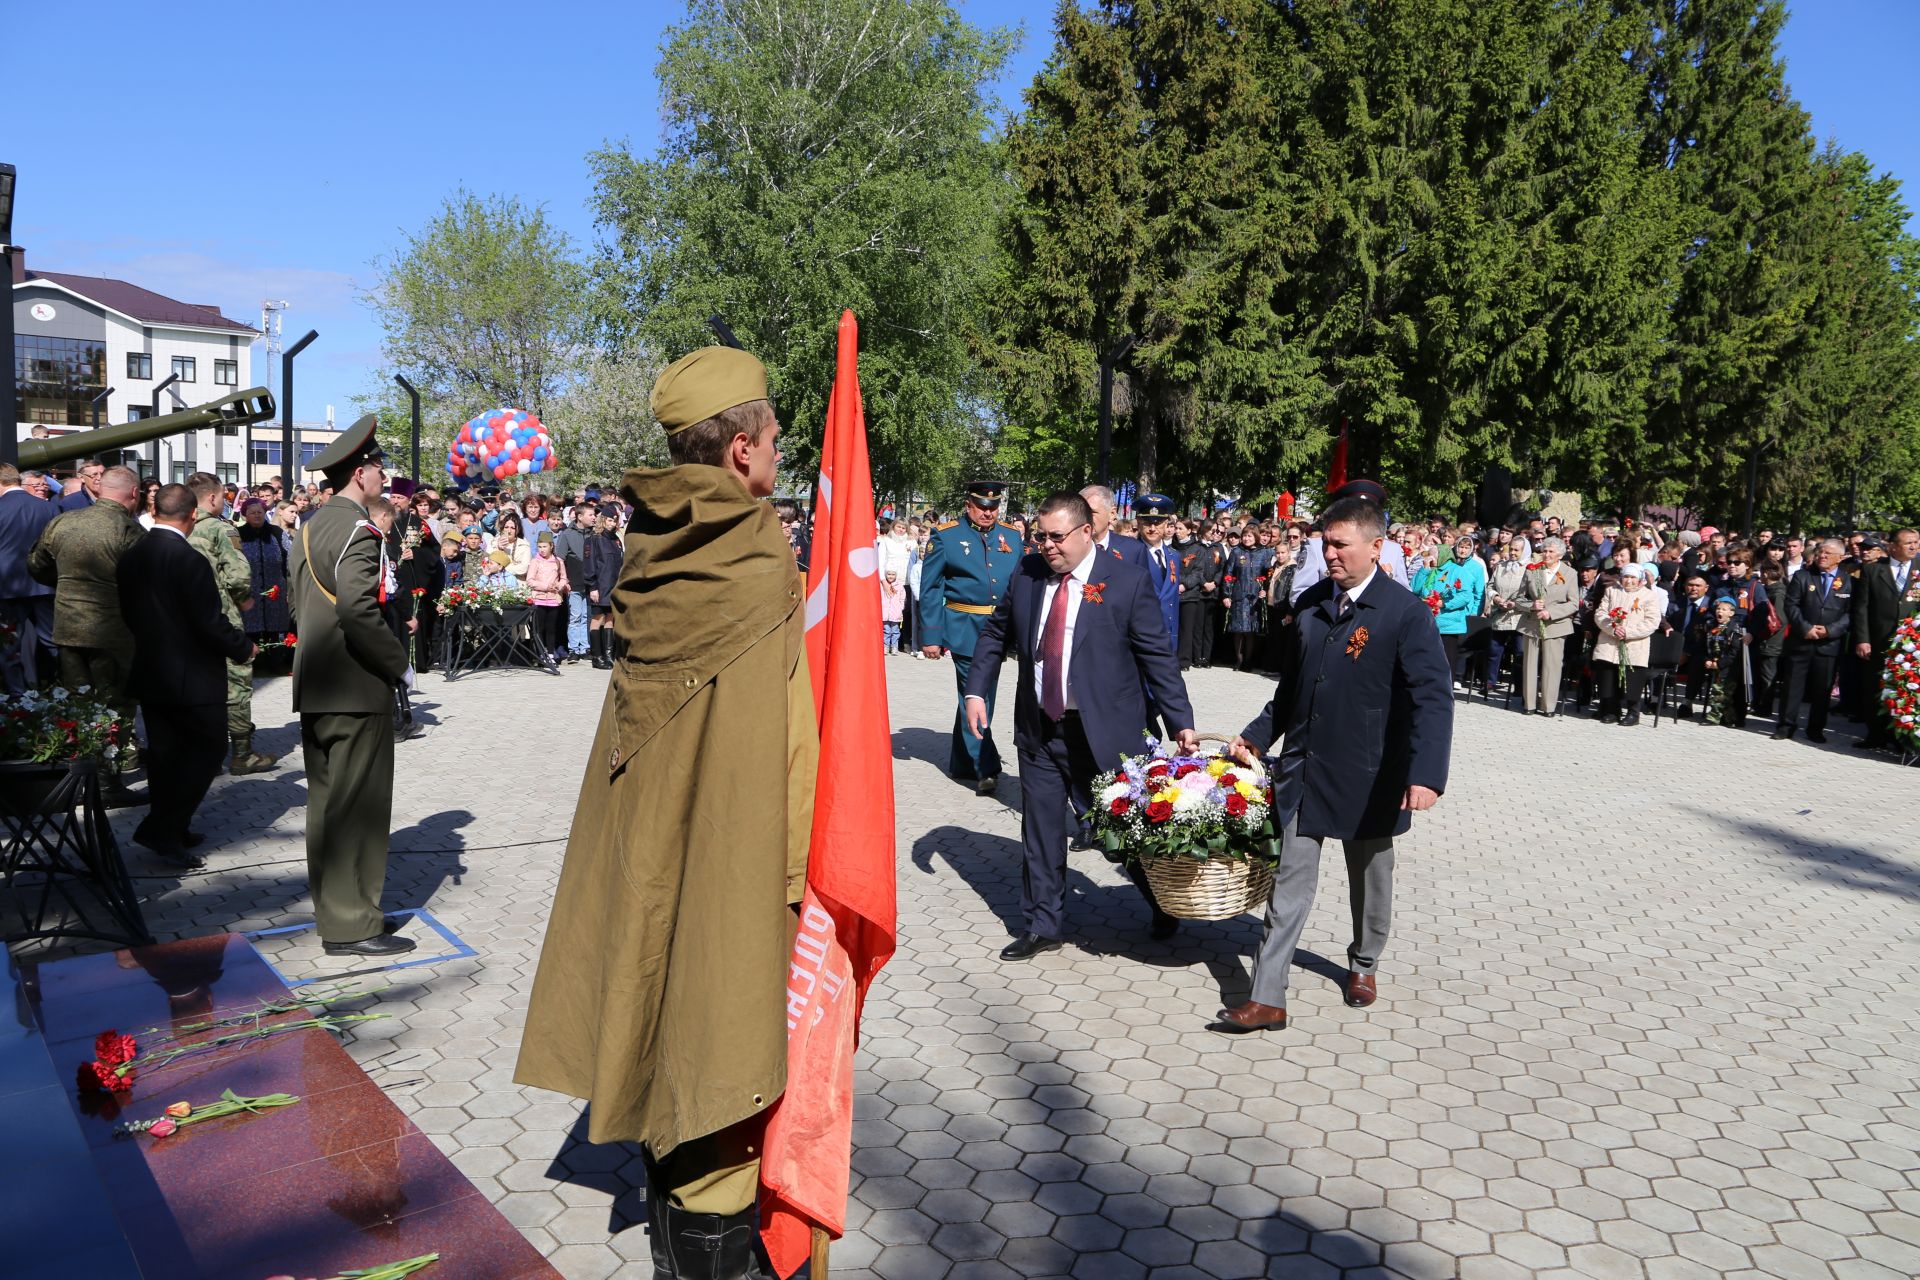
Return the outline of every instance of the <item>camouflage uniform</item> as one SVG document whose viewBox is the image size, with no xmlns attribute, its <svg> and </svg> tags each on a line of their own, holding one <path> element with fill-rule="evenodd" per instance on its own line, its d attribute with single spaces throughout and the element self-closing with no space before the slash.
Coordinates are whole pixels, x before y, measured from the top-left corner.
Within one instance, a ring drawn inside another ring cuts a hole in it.
<svg viewBox="0 0 1920 1280">
<path fill-rule="evenodd" d="M 52 641 L 59 648 L 61 684 L 71 688 L 87 686 L 113 707 L 131 732 L 137 707 L 125 686 L 133 655 L 133 638 L 122 617 L 117 586 L 117 567 L 120 559 L 145 533 L 120 503 L 103 500 L 61 514 L 46 526 L 29 556 L 28 571 L 36 581 L 56 587 Z M 131 741 L 118 760 L 123 772 L 138 767 L 138 749 Z"/>
<path fill-rule="evenodd" d="M 236 629 L 245 631 L 239 606 L 251 597 L 251 569 L 239 547 L 237 530 L 227 521 L 200 511 L 188 540 L 207 557 L 212 567 L 219 592 L 223 615 Z M 235 774 L 265 772 L 278 759 L 253 752 L 251 739 L 255 728 L 251 720 L 252 665 L 227 661 L 227 721 L 233 748 L 228 770 Z"/>
</svg>

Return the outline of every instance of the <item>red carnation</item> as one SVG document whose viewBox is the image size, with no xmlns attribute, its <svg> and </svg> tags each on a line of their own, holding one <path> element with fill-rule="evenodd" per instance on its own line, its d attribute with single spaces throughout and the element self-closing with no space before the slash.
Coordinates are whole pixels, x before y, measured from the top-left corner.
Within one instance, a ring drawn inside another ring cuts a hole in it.
<svg viewBox="0 0 1920 1280">
<path fill-rule="evenodd" d="M 1192 763 L 1185 763 L 1178 766 L 1174 775 L 1177 779 L 1184 778 L 1199 771 L 1200 766 Z"/>
<path fill-rule="evenodd" d="M 1146 773 L 1149 778 L 1157 778 L 1166 776 L 1169 772 L 1169 766 L 1164 762 L 1156 762 L 1147 768 Z"/>
<path fill-rule="evenodd" d="M 1173 808 L 1171 802 L 1165 801 L 1153 801 L 1147 805 L 1147 815 L 1150 820 L 1157 823 L 1167 822 L 1172 816 Z"/>
<path fill-rule="evenodd" d="M 1126 797 L 1120 797 L 1110 803 L 1110 813 L 1116 817 L 1126 815 L 1131 807 L 1131 800 Z"/>
<path fill-rule="evenodd" d="M 95 1060 L 81 1065 L 76 1075 L 81 1093 L 112 1093 L 131 1090 L 135 1072 L 129 1067 L 123 1070 Z"/>
<path fill-rule="evenodd" d="M 101 1032 L 95 1039 L 95 1053 L 99 1061 L 111 1067 L 131 1061 L 136 1055 L 137 1043 L 133 1037 L 111 1029 Z"/>
<path fill-rule="evenodd" d="M 1223 774 L 1219 779 L 1218 783 L 1221 787 L 1230 789 L 1235 786 L 1238 781 L 1237 775 L 1231 772 Z"/>
<path fill-rule="evenodd" d="M 1224 804 L 1225 812 L 1230 816 L 1239 817 L 1245 814 L 1248 806 L 1245 798 L 1236 792 L 1227 794 Z"/>
<path fill-rule="evenodd" d="M 288 646 L 294 646 L 297 641 L 297 634 L 290 632 L 286 634 L 284 643 Z"/>
</svg>

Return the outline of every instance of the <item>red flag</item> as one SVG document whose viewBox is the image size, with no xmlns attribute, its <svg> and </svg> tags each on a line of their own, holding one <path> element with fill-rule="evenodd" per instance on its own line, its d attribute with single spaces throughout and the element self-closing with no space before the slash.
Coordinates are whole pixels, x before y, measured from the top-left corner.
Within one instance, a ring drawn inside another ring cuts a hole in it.
<svg viewBox="0 0 1920 1280">
<path fill-rule="evenodd" d="M 840 318 L 836 375 L 828 407 L 807 583 L 806 642 L 821 742 L 806 891 L 788 979 L 788 1087 L 769 1118 L 761 1169 L 762 1235 L 777 1274 L 788 1277 L 809 1259 L 810 1227 L 819 1226 L 837 1238 L 843 1233 L 850 1172 L 854 1048 L 861 1006 L 872 979 L 895 949 L 896 913 L 894 805 L 872 484 L 857 371 L 857 324 L 850 310 Z"/>
<path fill-rule="evenodd" d="M 1334 492 L 1347 483 L 1348 438 L 1347 420 L 1343 417 L 1340 432 L 1334 448 L 1329 479 L 1326 485 L 1326 492 Z"/>
</svg>

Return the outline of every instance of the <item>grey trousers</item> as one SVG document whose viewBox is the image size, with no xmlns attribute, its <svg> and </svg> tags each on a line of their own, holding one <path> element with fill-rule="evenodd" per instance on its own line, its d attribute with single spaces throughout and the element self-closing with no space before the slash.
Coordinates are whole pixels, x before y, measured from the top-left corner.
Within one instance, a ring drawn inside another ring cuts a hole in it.
<svg viewBox="0 0 1920 1280">
<path fill-rule="evenodd" d="M 1265 932 L 1254 965 L 1251 999 L 1264 1005 L 1285 1007 L 1291 965 L 1317 890 L 1322 839 L 1297 834 L 1297 814 L 1285 824 L 1280 861 L 1276 867 Z M 1351 969 L 1362 974 L 1372 975 L 1390 931 L 1394 853 L 1392 838 L 1342 841 L 1350 878 L 1353 939 L 1347 953 Z"/>
<path fill-rule="evenodd" d="M 1522 698 L 1524 709 L 1530 712 L 1539 707 L 1552 712 L 1558 708 L 1566 637 L 1552 637 L 1543 641 L 1530 632 L 1524 633 Z"/>
</svg>

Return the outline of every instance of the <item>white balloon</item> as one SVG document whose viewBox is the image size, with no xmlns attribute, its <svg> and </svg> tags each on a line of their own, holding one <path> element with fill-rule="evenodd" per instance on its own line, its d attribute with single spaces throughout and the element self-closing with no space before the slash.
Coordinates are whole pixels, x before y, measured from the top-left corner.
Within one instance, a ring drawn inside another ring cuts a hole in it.
<svg viewBox="0 0 1920 1280">
<path fill-rule="evenodd" d="M 517 462 L 516 469 L 518 474 L 528 474 L 531 468 L 531 460 L 523 459 Z"/>
</svg>

